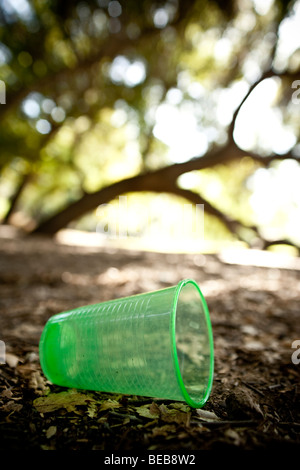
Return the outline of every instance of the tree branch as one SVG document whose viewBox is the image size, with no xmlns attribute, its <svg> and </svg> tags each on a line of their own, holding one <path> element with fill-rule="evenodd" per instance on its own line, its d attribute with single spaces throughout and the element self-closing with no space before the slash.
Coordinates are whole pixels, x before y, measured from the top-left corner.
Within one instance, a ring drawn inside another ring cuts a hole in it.
<svg viewBox="0 0 300 470">
<path fill-rule="evenodd" d="M 270 247 L 276 245 L 287 245 L 297 249 L 299 256 L 299 250 L 300 248 L 296 244 L 291 241 L 287 239 L 277 239 L 273 240 L 261 240 L 262 244 L 262 245 L 261 249 L 265 250 Z"/>
<path fill-rule="evenodd" d="M 280 155 L 273 155 L 269 157 L 261 157 L 253 153 L 242 150 L 235 145 L 234 142 L 229 142 L 225 147 L 214 149 L 205 156 L 196 157 L 186 162 L 175 164 L 156 170 L 147 172 L 116 182 L 93 193 L 85 193 L 82 198 L 72 203 L 60 212 L 52 216 L 47 220 L 41 223 L 34 231 L 36 233 L 43 233 L 52 235 L 76 219 L 100 205 L 107 203 L 116 197 L 127 192 L 140 192 L 144 191 L 164 193 L 171 193 L 183 196 L 197 203 L 205 204 L 206 210 L 220 219 L 232 233 L 238 235 L 237 228 L 246 228 L 241 222 L 231 219 L 213 206 L 201 196 L 189 191 L 179 188 L 176 184 L 178 177 L 187 172 L 207 168 L 245 156 L 250 156 L 261 163 L 265 165 L 276 159 L 290 158 L 292 154 Z M 252 230 L 261 238 L 257 227 L 247 227 Z"/>
<path fill-rule="evenodd" d="M 300 162 L 300 158 L 295 155 L 292 151 L 289 151 L 283 154 L 274 154 L 266 156 L 263 156 L 251 151 L 246 151 L 241 149 L 240 152 L 240 156 L 246 156 L 250 157 L 255 161 L 261 164 L 265 167 L 267 168 L 270 164 L 271 163 L 276 160 L 283 161 L 281 160 L 293 159 Z"/>
<path fill-rule="evenodd" d="M 203 204 L 205 212 L 219 219 L 229 231 L 231 233 L 235 235 L 240 241 L 245 241 L 245 239 L 242 235 L 239 230 L 242 229 L 246 229 L 254 231 L 258 236 L 259 234 L 258 229 L 253 226 L 246 226 L 241 222 L 228 216 L 218 209 L 204 198 L 200 195 L 192 191 L 180 188 L 177 186 L 173 187 L 171 192 L 188 200 L 196 204 Z"/>
<path fill-rule="evenodd" d="M 250 96 L 256 87 L 262 82 L 266 79 L 274 77 L 282 78 L 287 78 L 291 80 L 295 80 L 300 78 L 300 71 L 292 72 L 287 71 L 280 73 L 275 72 L 271 66 L 270 68 L 263 73 L 250 87 L 248 91 L 245 96 L 239 104 L 234 113 L 228 131 L 228 135 L 229 139 L 233 141 L 233 137 L 234 131 L 235 126 L 238 115 L 242 107 Z"/>
<path fill-rule="evenodd" d="M 9 209 L 1 222 L 2 224 L 6 224 L 9 223 L 9 220 L 15 209 L 17 205 L 21 195 L 24 189 L 31 180 L 33 175 L 31 174 L 33 173 L 27 173 L 22 176 L 22 177 L 20 182 L 15 191 L 15 192 L 10 199 L 9 203 L 10 203 Z"/>
<path fill-rule="evenodd" d="M 131 46 L 136 46 L 136 41 L 128 36 L 122 33 L 114 36 L 114 41 L 109 37 L 105 43 L 97 49 L 97 53 L 95 53 L 76 64 L 75 69 L 65 67 L 60 70 L 51 72 L 47 75 L 21 87 L 17 90 L 7 91 L 6 100 L 6 105 L 0 108 L 0 117 L 3 118 L 10 109 L 18 105 L 29 93 L 34 91 L 41 92 L 45 90 L 53 89 L 53 85 L 62 83 L 74 77 L 74 74 L 78 75 L 90 68 L 96 63 L 100 61 L 103 57 L 113 59 L 116 55 L 121 54 L 128 48 Z M 149 40 L 150 35 L 156 36 L 159 35 L 159 31 L 154 28 L 148 28 L 143 31 L 142 37 L 139 38 L 139 42 L 145 39 Z"/>
</svg>

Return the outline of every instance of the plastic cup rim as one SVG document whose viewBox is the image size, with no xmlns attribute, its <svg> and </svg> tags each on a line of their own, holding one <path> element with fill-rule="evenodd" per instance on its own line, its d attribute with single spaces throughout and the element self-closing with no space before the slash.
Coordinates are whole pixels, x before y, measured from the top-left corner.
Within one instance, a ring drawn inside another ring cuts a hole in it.
<svg viewBox="0 0 300 470">
<path fill-rule="evenodd" d="M 171 336 L 173 357 L 176 377 L 181 391 L 185 400 L 186 400 L 187 404 L 194 408 L 201 408 L 207 401 L 212 389 L 214 370 L 214 350 L 212 329 L 208 307 L 204 297 L 197 283 L 192 279 L 184 279 L 178 283 L 174 296 L 171 317 Z M 210 352 L 210 369 L 209 378 L 205 393 L 201 400 L 197 401 L 192 398 L 188 392 L 182 377 L 179 364 L 176 343 L 176 320 L 177 306 L 181 290 L 186 284 L 192 284 L 196 289 L 199 294 L 203 307 L 208 333 Z"/>
</svg>

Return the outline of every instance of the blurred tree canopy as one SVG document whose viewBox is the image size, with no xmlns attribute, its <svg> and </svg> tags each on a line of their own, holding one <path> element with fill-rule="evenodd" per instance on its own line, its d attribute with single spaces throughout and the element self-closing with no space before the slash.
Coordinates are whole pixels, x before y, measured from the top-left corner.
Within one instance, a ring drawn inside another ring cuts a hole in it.
<svg viewBox="0 0 300 470">
<path fill-rule="evenodd" d="M 300 239 L 291 232 L 279 229 L 284 220 L 289 225 L 300 213 L 299 191 L 292 205 L 293 212 L 287 215 L 285 206 L 271 220 L 276 229 L 268 232 L 267 208 L 258 218 L 253 211 L 253 204 L 262 207 L 267 194 L 261 191 L 256 202 L 252 187 L 271 178 L 278 193 L 284 194 L 289 186 L 290 174 L 299 176 L 300 42 L 300 2 L 277 0 L 156 0 L 81 1 L 37 0 L 0 0 L 0 77 L 6 89 L 5 104 L 0 105 L 1 154 L 0 159 L 0 214 L 4 223 L 13 223 L 15 213 L 25 213 L 29 231 L 53 234 L 122 194 L 143 192 L 169 194 L 197 204 L 204 204 L 205 214 L 221 222 L 233 236 L 250 243 L 260 238 L 264 247 L 274 243 L 300 244 Z"/>
</svg>

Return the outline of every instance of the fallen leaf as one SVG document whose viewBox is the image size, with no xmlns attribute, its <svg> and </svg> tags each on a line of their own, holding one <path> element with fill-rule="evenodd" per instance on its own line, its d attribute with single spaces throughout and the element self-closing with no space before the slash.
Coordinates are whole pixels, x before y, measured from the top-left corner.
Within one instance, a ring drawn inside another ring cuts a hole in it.
<svg viewBox="0 0 300 470">
<path fill-rule="evenodd" d="M 46 434 L 47 439 L 49 439 L 55 435 L 57 431 L 57 427 L 55 426 L 51 426 L 47 429 Z"/>
<path fill-rule="evenodd" d="M 12 398 L 13 394 L 11 390 L 12 389 L 7 389 L 1 392 L 1 397 L 4 398 Z"/>
<path fill-rule="evenodd" d="M 164 405 L 160 405 L 159 409 L 161 413 L 161 419 L 166 422 L 170 423 L 174 422 L 178 424 L 182 424 L 185 426 L 189 426 L 191 416 L 190 412 L 181 411 L 176 409 L 170 409 L 168 408 Z"/>
<path fill-rule="evenodd" d="M 154 427 L 152 431 L 152 433 L 153 437 L 157 437 L 159 436 L 166 437 L 171 434 L 174 433 L 176 433 L 176 428 L 175 424 L 165 424 L 165 425 L 158 427 Z"/>
<path fill-rule="evenodd" d="M 215 413 L 205 410 L 201 409 L 197 409 L 196 412 L 197 416 L 201 419 L 205 421 L 215 421 L 220 419 L 215 415 Z"/>
<path fill-rule="evenodd" d="M 62 408 L 66 409 L 68 412 L 75 411 L 77 406 L 86 405 L 96 401 L 90 395 L 77 392 L 73 390 L 67 391 L 56 393 L 50 393 L 49 395 L 37 398 L 33 402 L 34 407 L 41 413 L 48 413 L 56 411 Z"/>
<path fill-rule="evenodd" d="M 190 412 L 190 408 L 187 404 L 181 403 L 171 403 L 169 406 L 173 408 L 177 409 L 184 412 Z"/>
<path fill-rule="evenodd" d="M 22 406 L 24 405 L 16 403 L 12 400 L 11 400 L 2 407 L 2 410 L 11 414 L 15 412 L 21 411 L 20 410 L 24 407 Z"/>
<path fill-rule="evenodd" d="M 158 410 L 154 407 L 153 406 L 150 410 L 150 406 L 147 404 L 148 405 L 143 405 L 135 409 L 138 414 L 143 417 L 147 418 L 152 419 L 156 418 L 160 416 L 160 412 L 158 408 Z"/>
<path fill-rule="evenodd" d="M 178 424 L 182 424 L 185 426 L 189 426 L 190 423 L 191 413 L 186 413 L 179 411 L 174 411 L 176 412 L 171 412 L 167 414 L 162 415 L 162 420 L 166 422 L 170 423 L 174 422 Z"/>
<path fill-rule="evenodd" d="M 163 404 L 162 403 L 159 407 L 159 410 L 161 414 L 167 414 L 168 412 L 168 408 Z"/>
<path fill-rule="evenodd" d="M 155 402 L 152 402 L 149 408 L 150 413 L 153 415 L 158 415 L 159 417 L 160 412 L 159 407 Z"/>
<path fill-rule="evenodd" d="M 11 353 L 6 353 L 5 360 L 9 367 L 14 368 L 15 368 L 20 361 L 20 358 L 17 356 Z"/>
<path fill-rule="evenodd" d="M 35 390 L 37 390 L 46 391 L 48 388 L 46 384 L 46 380 L 39 370 L 32 372 L 29 383 L 29 387 Z"/>
<path fill-rule="evenodd" d="M 90 418 L 94 418 L 98 413 L 98 409 L 96 404 L 95 403 L 91 403 L 91 405 L 90 403 L 87 409 L 87 414 Z"/>
<path fill-rule="evenodd" d="M 103 401 L 100 406 L 99 411 L 103 411 L 109 409 L 113 409 L 121 407 L 121 405 L 118 401 L 110 399 Z"/>
<path fill-rule="evenodd" d="M 225 434 L 229 439 L 233 441 L 233 444 L 238 446 L 239 445 L 241 444 L 241 439 L 239 435 L 235 430 L 231 429 L 227 429 L 225 432 Z"/>
</svg>

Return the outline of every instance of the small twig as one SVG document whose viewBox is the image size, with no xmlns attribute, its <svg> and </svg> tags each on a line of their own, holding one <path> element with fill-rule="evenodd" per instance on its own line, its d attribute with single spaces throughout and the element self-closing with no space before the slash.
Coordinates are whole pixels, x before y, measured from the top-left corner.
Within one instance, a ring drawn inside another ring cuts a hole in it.
<svg viewBox="0 0 300 470">
<path fill-rule="evenodd" d="M 280 384 L 276 384 L 270 385 L 267 387 L 269 390 L 273 390 L 274 389 L 282 386 L 282 384 L 278 383 Z"/>
</svg>

